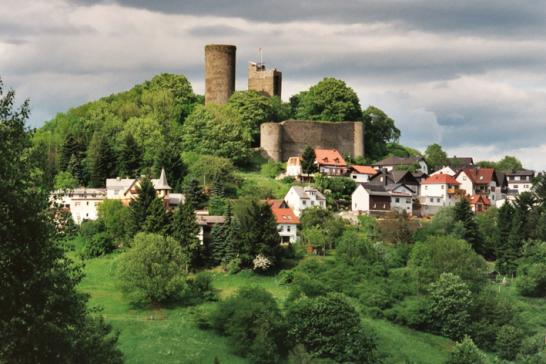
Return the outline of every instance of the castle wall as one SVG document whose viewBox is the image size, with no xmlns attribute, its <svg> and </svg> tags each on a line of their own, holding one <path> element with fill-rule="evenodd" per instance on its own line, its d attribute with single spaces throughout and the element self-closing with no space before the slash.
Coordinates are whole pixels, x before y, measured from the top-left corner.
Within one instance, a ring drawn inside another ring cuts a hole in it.
<svg viewBox="0 0 546 364">
<path fill-rule="evenodd" d="M 362 122 L 320 122 L 293 120 L 288 120 L 281 123 L 265 123 L 261 125 L 261 147 L 267 155 L 274 160 L 279 161 L 286 161 L 289 157 L 301 155 L 305 147 L 308 145 L 314 148 L 331 148 L 339 150 L 341 153 L 352 156 L 360 156 L 364 155 L 364 132 Z"/>
<path fill-rule="evenodd" d="M 251 63 L 248 66 L 248 90 L 252 90 L 264 93 L 269 96 L 276 96 L 281 97 L 282 85 L 282 73 L 276 69 L 266 70 L 265 65 L 261 64 Z"/>
<path fill-rule="evenodd" d="M 205 104 L 211 103 L 224 104 L 228 102 L 229 98 L 235 90 L 236 62 L 236 47 L 232 45 L 223 45 L 213 44 L 205 46 Z"/>
</svg>

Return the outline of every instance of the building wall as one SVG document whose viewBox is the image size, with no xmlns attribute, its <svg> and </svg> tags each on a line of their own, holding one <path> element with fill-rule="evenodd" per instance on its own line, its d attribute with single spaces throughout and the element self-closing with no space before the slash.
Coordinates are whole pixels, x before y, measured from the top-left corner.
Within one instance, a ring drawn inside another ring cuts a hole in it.
<svg viewBox="0 0 546 364">
<path fill-rule="evenodd" d="M 308 145 L 314 148 L 335 149 L 339 150 L 343 154 L 354 156 L 364 156 L 364 130 L 361 122 L 319 122 L 295 120 L 287 120 L 280 123 L 265 123 L 261 125 L 261 147 L 268 157 L 276 161 L 286 161 L 289 157 L 301 155 L 305 147 Z"/>
<path fill-rule="evenodd" d="M 351 176 L 349 177 L 357 183 L 363 183 L 368 182 L 369 178 L 369 176 L 370 175 L 353 172 L 349 175 Z"/>
<path fill-rule="evenodd" d="M 281 237 L 282 238 L 287 237 L 290 243 L 295 243 L 297 240 L 297 225 L 293 224 L 278 224 L 277 227 L 278 232 Z"/>
<path fill-rule="evenodd" d="M 472 182 L 468 176 L 463 172 L 461 172 L 457 177 L 456 179 L 460 184 L 459 188 L 465 190 L 468 195 L 473 195 L 474 193 L 474 187 Z"/>
<path fill-rule="evenodd" d="M 369 210 L 369 194 L 363 186 L 359 185 L 352 194 L 352 211 L 356 211 L 355 212 L 359 211 L 368 212 Z"/>
<path fill-rule="evenodd" d="M 235 90 L 236 62 L 236 47 L 232 45 L 225 45 L 213 44 L 205 46 L 205 104 L 211 103 L 224 104 L 228 102 L 229 98 Z"/>
<path fill-rule="evenodd" d="M 282 87 L 282 73 L 276 69 L 266 70 L 265 65 L 253 63 L 248 64 L 248 90 L 254 90 L 265 94 L 269 96 L 276 96 L 281 97 Z"/>
</svg>

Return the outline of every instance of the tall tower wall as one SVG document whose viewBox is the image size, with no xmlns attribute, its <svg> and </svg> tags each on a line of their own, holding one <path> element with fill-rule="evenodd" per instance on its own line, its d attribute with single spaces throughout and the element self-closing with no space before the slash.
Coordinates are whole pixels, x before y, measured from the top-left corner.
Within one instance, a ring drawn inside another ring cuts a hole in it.
<svg viewBox="0 0 546 364">
<path fill-rule="evenodd" d="M 228 102 L 229 98 L 235 90 L 236 64 L 236 46 L 229 45 L 210 44 L 205 46 L 205 104 L 213 103 L 224 104 Z"/>
<path fill-rule="evenodd" d="M 252 90 L 260 92 L 270 96 L 276 96 L 281 97 L 282 87 L 282 72 L 281 72 L 274 68 L 267 71 L 264 64 L 249 63 L 248 68 L 248 90 Z"/>
</svg>

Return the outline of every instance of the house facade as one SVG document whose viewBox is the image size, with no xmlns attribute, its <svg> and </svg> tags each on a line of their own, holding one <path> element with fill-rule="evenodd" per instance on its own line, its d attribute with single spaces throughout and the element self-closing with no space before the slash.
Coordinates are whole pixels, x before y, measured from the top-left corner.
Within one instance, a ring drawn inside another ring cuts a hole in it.
<svg viewBox="0 0 546 364">
<path fill-rule="evenodd" d="M 472 196 L 470 196 L 469 200 L 471 207 L 471 208 L 474 213 L 478 213 L 486 211 L 491 205 L 491 203 L 487 196 L 478 194 Z"/>
<path fill-rule="evenodd" d="M 419 201 L 421 206 L 421 213 L 424 215 L 433 215 L 441 208 L 455 205 L 465 193 L 465 191 L 459 189 L 460 184 L 453 176 L 446 174 L 433 174 L 422 182 Z"/>
<path fill-rule="evenodd" d="M 298 227 L 300 223 L 300 220 L 283 200 L 269 200 L 266 202 L 270 205 L 277 224 L 277 230 L 281 239 L 281 243 L 295 243 L 298 238 Z"/>
<path fill-rule="evenodd" d="M 359 165 L 352 165 L 350 168 L 350 178 L 356 182 L 357 183 L 364 183 L 368 182 L 371 177 L 378 173 L 378 171 L 372 167 L 371 166 Z"/>
<path fill-rule="evenodd" d="M 286 203 L 292 210 L 297 217 L 301 217 L 302 211 L 308 208 L 315 207 L 326 208 L 326 199 L 324 195 L 319 191 L 315 188 L 311 187 L 292 186 L 284 198 L 284 200 Z"/>
<path fill-rule="evenodd" d="M 534 171 L 530 170 L 520 170 L 516 171 L 511 171 L 505 173 L 507 181 L 508 191 L 509 194 L 516 195 L 523 192 L 530 192 L 532 189 L 532 183 L 535 173 Z"/>
<path fill-rule="evenodd" d="M 320 173 L 331 176 L 342 176 L 347 175 L 348 171 L 349 171 L 348 166 L 343 157 L 339 151 L 335 149 L 318 149 L 318 148 L 314 150 L 315 154 L 315 162 L 317 166 Z"/>
<path fill-rule="evenodd" d="M 497 174 L 493 168 L 466 168 L 461 170 L 455 177 L 460 184 L 460 189 L 464 190 L 468 196 L 472 196 L 476 194 L 484 195 L 490 199 L 494 203 L 498 200 L 503 199 L 504 188 L 503 185 L 503 178 L 498 178 Z"/>
<path fill-rule="evenodd" d="M 413 194 L 410 188 L 402 184 L 385 186 L 367 183 L 368 184 L 359 184 L 356 188 L 351 197 L 351 207 L 353 212 L 379 215 L 384 214 L 390 211 L 405 211 L 409 214 L 412 214 L 412 200 Z"/>
<path fill-rule="evenodd" d="M 51 203 L 59 207 L 70 210 L 73 219 L 76 224 L 80 224 L 86 220 L 96 220 L 98 217 L 98 206 L 106 197 L 106 190 L 101 188 L 82 188 L 84 187 L 67 190 L 58 190 L 51 193 L 49 199 Z"/>
<path fill-rule="evenodd" d="M 296 178 L 302 175 L 302 167 L 301 162 L 302 158 L 300 157 L 290 157 L 287 162 L 286 173 L 287 176 L 295 177 Z"/>
<path fill-rule="evenodd" d="M 368 179 L 370 184 L 387 186 L 397 184 L 403 184 L 411 189 L 413 192 L 414 197 L 418 197 L 420 186 L 419 182 L 410 171 L 387 171 L 386 169 L 378 170 L 378 173 Z"/>
</svg>

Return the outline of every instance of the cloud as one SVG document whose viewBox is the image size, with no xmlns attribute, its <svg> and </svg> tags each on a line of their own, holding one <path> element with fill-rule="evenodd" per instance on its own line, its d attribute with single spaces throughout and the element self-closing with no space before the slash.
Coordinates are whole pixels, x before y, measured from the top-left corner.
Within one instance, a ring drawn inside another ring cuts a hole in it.
<svg viewBox="0 0 546 364">
<path fill-rule="evenodd" d="M 546 160 L 541 162 L 534 152 L 541 153 L 546 137 L 546 42 L 542 6 L 498 1 L 448 3 L 441 1 L 346 1 L 341 4 L 322 0 L 297 2 L 284 0 L 273 2 L 211 1 L 78 1 L 53 0 L 46 2 L 8 0 L 11 12 L 0 14 L 0 68 L 5 84 L 15 88 L 19 97 L 30 97 L 33 110 L 31 124 L 38 126 L 59 112 L 93 99 L 127 89 L 161 72 L 181 73 L 188 77 L 197 92 L 203 93 L 204 45 L 208 43 L 228 43 L 237 45 L 237 89 L 246 89 L 246 63 L 258 57 L 258 48 L 263 48 L 265 63 L 283 70 L 283 95 L 285 99 L 328 76 L 342 78 L 357 91 L 364 107 L 370 104 L 380 107 L 393 116 L 402 132 L 402 142 L 422 150 L 429 144 L 440 141 L 450 151 L 469 150 L 491 158 L 499 158 L 506 154 L 519 153 L 539 168 L 546 168 Z"/>
</svg>

